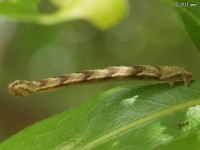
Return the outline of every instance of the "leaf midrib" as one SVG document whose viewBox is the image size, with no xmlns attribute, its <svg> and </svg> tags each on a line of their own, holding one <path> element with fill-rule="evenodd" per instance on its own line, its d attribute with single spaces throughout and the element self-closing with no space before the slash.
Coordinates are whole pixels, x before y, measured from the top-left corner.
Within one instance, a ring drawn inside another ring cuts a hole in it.
<svg viewBox="0 0 200 150">
<path fill-rule="evenodd" d="M 123 133 L 125 133 L 140 125 L 145 124 L 147 122 L 155 120 L 164 116 L 184 109 L 189 108 L 193 106 L 200 105 L 200 99 L 195 99 L 193 100 L 185 103 L 181 103 L 165 109 L 156 113 L 149 115 L 151 116 L 143 117 L 143 118 L 128 124 L 113 131 L 104 135 L 104 136 L 99 137 L 92 141 L 86 144 L 86 145 L 80 148 L 83 150 L 90 149 L 95 147 L 100 144 L 106 141 L 110 140 L 117 135 Z M 67 145 L 64 146 L 68 147 Z"/>
</svg>

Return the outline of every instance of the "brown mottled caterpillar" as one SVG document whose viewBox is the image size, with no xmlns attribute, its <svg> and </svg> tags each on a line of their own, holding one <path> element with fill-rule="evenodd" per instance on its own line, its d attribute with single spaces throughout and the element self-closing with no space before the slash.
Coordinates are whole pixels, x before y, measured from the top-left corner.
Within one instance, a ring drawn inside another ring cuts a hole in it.
<svg viewBox="0 0 200 150">
<path fill-rule="evenodd" d="M 109 67 L 104 69 L 88 70 L 82 72 L 76 73 L 67 74 L 60 76 L 51 78 L 43 79 L 39 81 L 35 81 L 17 80 L 10 84 L 8 88 L 11 94 L 21 96 L 26 96 L 32 93 L 34 93 L 44 91 L 74 84 L 79 83 L 98 81 L 112 79 L 150 79 L 161 80 L 169 82 L 170 85 L 172 85 L 178 80 L 182 80 L 184 81 L 184 85 L 187 86 L 193 78 L 193 74 L 180 67 L 174 66 L 159 66 L 155 67 L 147 65 L 137 65 L 135 66 L 117 66 Z"/>
</svg>

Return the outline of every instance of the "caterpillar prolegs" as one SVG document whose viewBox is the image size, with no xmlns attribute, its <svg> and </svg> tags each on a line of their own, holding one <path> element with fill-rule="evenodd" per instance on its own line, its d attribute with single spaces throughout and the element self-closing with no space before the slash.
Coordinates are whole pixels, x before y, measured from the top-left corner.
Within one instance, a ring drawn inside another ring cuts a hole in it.
<svg viewBox="0 0 200 150">
<path fill-rule="evenodd" d="M 171 85 L 173 85 L 176 81 L 183 80 L 185 86 L 188 86 L 191 80 L 193 79 L 194 75 L 191 73 L 180 67 L 174 66 L 157 66 L 157 67 L 146 65 L 136 65 L 134 66 L 116 66 L 110 67 L 103 69 L 88 70 L 77 73 L 73 73 L 61 75 L 61 76 L 44 79 L 37 81 L 17 80 L 11 83 L 8 88 L 10 93 L 14 95 L 21 96 L 26 96 L 36 92 L 47 91 L 51 89 L 58 89 L 56 88 L 82 83 L 88 83 L 96 81 L 100 81 L 112 79 L 143 79 L 167 81 Z"/>
</svg>

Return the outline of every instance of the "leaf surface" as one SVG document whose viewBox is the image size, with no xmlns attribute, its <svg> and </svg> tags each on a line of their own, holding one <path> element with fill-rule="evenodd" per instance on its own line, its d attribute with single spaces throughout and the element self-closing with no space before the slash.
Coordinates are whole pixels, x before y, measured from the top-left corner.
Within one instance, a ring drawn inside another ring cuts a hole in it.
<svg viewBox="0 0 200 150">
<path fill-rule="evenodd" d="M 188 34 L 190 37 L 192 41 L 198 49 L 200 52 L 200 41 L 199 43 L 200 35 L 200 1 L 198 0 L 189 0 L 185 1 L 179 0 L 174 0 L 174 2 L 173 4 L 176 9 L 182 20 L 186 30 L 187 30 Z"/>
<path fill-rule="evenodd" d="M 187 136 L 195 132 L 199 129 L 200 121 L 200 81 L 194 81 L 186 88 L 181 81 L 172 87 L 167 84 L 158 84 L 138 86 L 136 87 L 130 86 L 115 88 L 103 93 L 88 101 L 84 104 L 78 107 L 54 116 L 50 118 L 37 123 L 23 130 L 0 144 L 0 150 L 8 150 L 15 146 L 15 150 L 27 149 L 36 150 L 44 149 L 42 150 L 54 149 L 58 150 L 77 149 L 85 150 L 90 149 L 113 149 L 118 150 L 122 149 L 127 150 L 133 149 L 138 150 L 148 150 L 160 147 L 162 145 L 167 144 L 173 141 Z"/>
</svg>

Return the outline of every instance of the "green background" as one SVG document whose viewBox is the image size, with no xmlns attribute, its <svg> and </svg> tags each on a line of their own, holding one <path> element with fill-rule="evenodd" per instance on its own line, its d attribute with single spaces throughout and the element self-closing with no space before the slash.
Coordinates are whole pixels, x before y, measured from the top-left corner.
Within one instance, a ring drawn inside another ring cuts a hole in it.
<svg viewBox="0 0 200 150">
<path fill-rule="evenodd" d="M 0 17 L 0 97 L 0 140 L 2 141 L 11 135 L 33 123 L 55 114 L 79 105 L 85 101 L 101 92 L 116 86 L 129 85 L 146 84 L 151 82 L 145 81 L 114 81 L 95 84 L 75 86 L 69 87 L 59 90 L 53 92 L 38 94 L 23 98 L 14 97 L 7 92 L 7 85 L 12 81 L 18 79 L 38 80 L 42 78 L 50 77 L 72 72 L 75 72 L 88 69 L 102 68 L 115 65 L 130 65 L 145 64 L 158 66 L 159 65 L 174 65 L 181 66 L 186 68 L 195 74 L 196 78 L 200 78 L 199 63 L 200 54 L 199 53 L 189 38 L 182 22 L 175 10 L 169 5 L 158 0 L 150 1 L 143 1 L 135 0 L 129 2 L 130 6 L 128 15 L 119 23 L 110 29 L 104 30 L 99 30 L 88 22 L 81 20 L 66 22 L 51 26 L 22 23 L 10 20 L 4 17 Z"/>
</svg>

